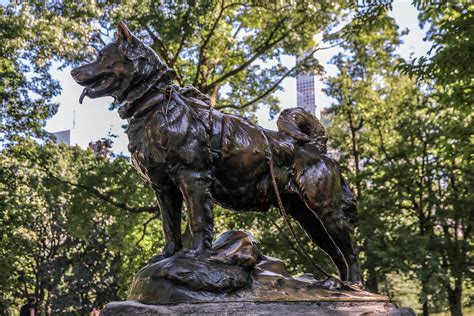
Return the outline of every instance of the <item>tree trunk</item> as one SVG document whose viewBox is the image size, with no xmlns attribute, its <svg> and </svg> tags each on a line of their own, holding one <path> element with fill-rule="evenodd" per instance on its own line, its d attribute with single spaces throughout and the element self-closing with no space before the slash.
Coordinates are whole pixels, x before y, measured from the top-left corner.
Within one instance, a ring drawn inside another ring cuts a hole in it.
<svg viewBox="0 0 474 316">
<path fill-rule="evenodd" d="M 422 300 L 422 304 L 423 316 L 429 316 L 429 310 L 428 291 L 428 285 L 429 281 L 428 281 L 431 275 L 431 272 L 430 275 L 426 276 L 426 280 L 422 278 L 421 282 L 422 290 L 421 296 Z M 424 264 L 423 263 L 422 268 L 423 270 L 427 269 L 426 265 Z"/>
<path fill-rule="evenodd" d="M 423 313 L 423 316 L 428 316 L 429 314 L 429 303 L 428 299 L 429 287 L 428 287 L 430 276 L 431 278 L 432 273 L 428 273 L 430 274 L 421 278 L 421 297 Z M 425 271 L 429 268 L 426 264 L 422 264 L 421 270 Z"/>
<path fill-rule="evenodd" d="M 354 124 L 351 113 L 350 112 L 348 117 L 350 130 L 351 140 L 351 149 L 354 160 L 354 173 L 355 177 L 356 193 L 356 199 L 360 201 L 362 188 L 361 187 L 361 182 L 359 178 L 360 171 L 359 168 L 359 153 L 357 141 L 356 136 L 357 131 L 361 128 L 355 127 Z"/>
<path fill-rule="evenodd" d="M 210 97 L 211 102 L 211 106 L 214 107 L 216 105 L 219 92 L 220 86 L 216 86 L 213 90 Z"/>
<path fill-rule="evenodd" d="M 450 308 L 450 312 L 452 316 L 462 316 L 462 306 L 461 302 L 462 294 L 462 282 L 460 281 L 456 281 L 455 287 L 453 291 L 451 288 L 447 288 L 448 295 L 448 299 Z"/>
<path fill-rule="evenodd" d="M 378 281 L 374 265 L 371 263 L 369 263 L 368 268 L 368 272 L 367 287 L 371 292 L 375 293 L 379 293 L 378 290 Z"/>
<path fill-rule="evenodd" d="M 427 316 L 429 315 L 428 302 L 425 300 L 423 303 L 422 307 L 423 309 L 423 316 Z"/>
<path fill-rule="evenodd" d="M 365 249 L 366 247 L 367 258 L 366 265 L 367 267 L 368 277 L 366 281 L 366 285 L 369 290 L 374 293 L 379 293 L 378 290 L 378 281 L 376 271 L 376 259 L 372 255 L 370 251 L 371 247 L 370 246 L 371 241 L 370 239 L 366 239 L 364 243 Z"/>
</svg>

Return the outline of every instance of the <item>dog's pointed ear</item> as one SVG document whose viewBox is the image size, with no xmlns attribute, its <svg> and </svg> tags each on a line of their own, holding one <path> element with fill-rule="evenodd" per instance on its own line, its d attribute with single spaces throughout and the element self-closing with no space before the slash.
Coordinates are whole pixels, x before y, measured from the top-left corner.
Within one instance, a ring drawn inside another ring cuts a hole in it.
<svg viewBox="0 0 474 316">
<path fill-rule="evenodd" d="M 118 24 L 118 29 L 115 35 L 116 40 L 123 39 L 130 43 L 134 40 L 134 36 L 125 24 L 126 23 L 120 22 Z"/>
</svg>

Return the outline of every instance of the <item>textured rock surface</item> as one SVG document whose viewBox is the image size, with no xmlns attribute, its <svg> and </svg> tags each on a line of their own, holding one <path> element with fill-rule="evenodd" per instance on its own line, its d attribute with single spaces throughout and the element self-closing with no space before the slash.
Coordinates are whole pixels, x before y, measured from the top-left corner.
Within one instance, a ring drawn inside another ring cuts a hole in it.
<svg viewBox="0 0 474 316">
<path fill-rule="evenodd" d="M 148 304 L 161 304 L 180 303 L 254 301 L 262 302 L 289 301 L 352 302 L 389 302 L 387 297 L 360 290 L 341 289 L 341 284 L 334 280 L 318 281 L 310 274 L 306 274 L 299 276 L 291 276 L 287 271 L 282 260 L 262 255 L 258 241 L 251 234 L 241 231 L 229 231 L 220 236 L 213 244 L 211 256 L 207 258 L 196 258 L 191 254 L 179 253 L 171 257 L 148 265 L 141 269 L 135 277 L 130 290 L 128 299 L 142 302 Z"/>
<path fill-rule="evenodd" d="M 108 303 L 101 313 L 104 316 L 115 315 L 119 316 L 132 315 L 187 315 L 191 314 L 198 315 L 208 314 L 215 315 L 341 315 L 345 316 L 366 315 L 414 316 L 416 315 L 413 310 L 409 308 L 397 308 L 393 304 L 380 302 L 270 302 L 263 302 L 263 303 L 251 302 L 200 303 L 196 304 L 185 303 L 174 305 L 148 305 L 134 301 Z"/>
</svg>

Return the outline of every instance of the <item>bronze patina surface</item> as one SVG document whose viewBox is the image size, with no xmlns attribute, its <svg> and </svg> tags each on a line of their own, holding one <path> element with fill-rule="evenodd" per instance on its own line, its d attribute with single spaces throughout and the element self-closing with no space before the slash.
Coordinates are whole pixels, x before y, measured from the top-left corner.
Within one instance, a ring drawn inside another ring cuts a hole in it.
<svg viewBox="0 0 474 316">
<path fill-rule="evenodd" d="M 224 258 L 232 257 L 234 244 L 226 245 L 225 257 L 212 255 L 219 247 L 215 245 L 212 251 L 213 227 L 212 205 L 216 203 L 233 210 L 265 212 L 274 206 L 295 219 L 317 245 L 331 257 L 337 267 L 342 281 L 362 284 L 360 271 L 353 245 L 352 235 L 357 213 L 354 198 L 335 161 L 326 154 L 326 138 L 324 129 L 315 117 L 301 109 L 289 109 L 282 112 L 278 120 L 279 131 L 266 130 L 238 116 L 222 113 L 213 109 L 207 96 L 190 86 L 180 87 L 173 83 L 174 71 L 166 66 L 152 49 L 136 38 L 124 24 L 120 22 L 115 40 L 104 47 L 94 62 L 75 68 L 71 73 L 74 79 L 85 88 L 79 102 L 86 96 L 92 98 L 111 96 L 120 104 L 119 115 L 128 122 L 129 149 L 133 163 L 144 180 L 154 189 L 161 211 L 166 243 L 162 253 L 156 256 L 148 266 L 138 274 L 157 273 L 162 278 L 180 276 L 173 284 L 181 283 L 192 289 L 201 286 L 203 291 L 225 292 L 252 283 L 276 282 L 270 275 L 279 275 L 279 282 L 301 286 L 312 293 L 307 299 L 321 298 L 325 295 L 312 287 L 313 279 L 288 277 L 278 260 L 255 256 L 253 248 L 237 247 L 239 253 L 234 264 L 218 262 Z M 188 226 L 192 237 L 189 247 L 183 248 L 181 232 L 181 214 L 185 202 L 189 220 Z M 196 283 L 197 277 L 189 276 L 185 281 L 180 267 L 197 268 L 202 262 L 203 266 L 195 271 L 203 283 Z M 342 299 L 360 295 L 353 293 L 338 295 Z M 243 263 L 253 268 L 242 268 Z M 136 285 L 144 291 L 146 286 Z M 213 274 L 221 276 L 214 279 Z"/>
<path fill-rule="evenodd" d="M 228 231 L 220 236 L 213 244 L 210 257 L 202 258 L 191 257 L 184 253 L 179 253 L 158 262 L 151 263 L 140 270 L 135 276 L 129 294 L 128 300 L 134 300 L 149 304 L 162 304 L 179 303 L 255 301 L 261 302 L 282 301 L 361 302 L 389 302 L 387 297 L 370 293 L 365 291 L 355 291 L 341 288 L 340 284 L 330 279 L 323 281 L 318 281 L 310 274 L 305 274 L 298 276 L 291 276 L 286 270 L 284 262 L 278 259 L 263 255 L 260 251 L 260 244 L 253 236 L 246 232 L 240 231 Z"/>
</svg>

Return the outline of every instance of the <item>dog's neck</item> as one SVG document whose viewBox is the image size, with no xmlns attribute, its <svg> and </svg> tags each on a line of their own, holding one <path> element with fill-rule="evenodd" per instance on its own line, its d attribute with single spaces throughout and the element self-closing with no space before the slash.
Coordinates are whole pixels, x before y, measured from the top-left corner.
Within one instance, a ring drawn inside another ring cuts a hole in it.
<svg viewBox="0 0 474 316">
<path fill-rule="evenodd" d="M 122 119 L 127 119 L 133 116 L 135 112 L 139 110 L 141 102 L 151 90 L 155 87 L 172 85 L 171 81 L 173 76 L 172 75 L 169 68 L 165 67 L 165 68 L 155 72 L 143 80 L 142 80 L 128 91 L 120 103 L 119 114 Z"/>
</svg>

